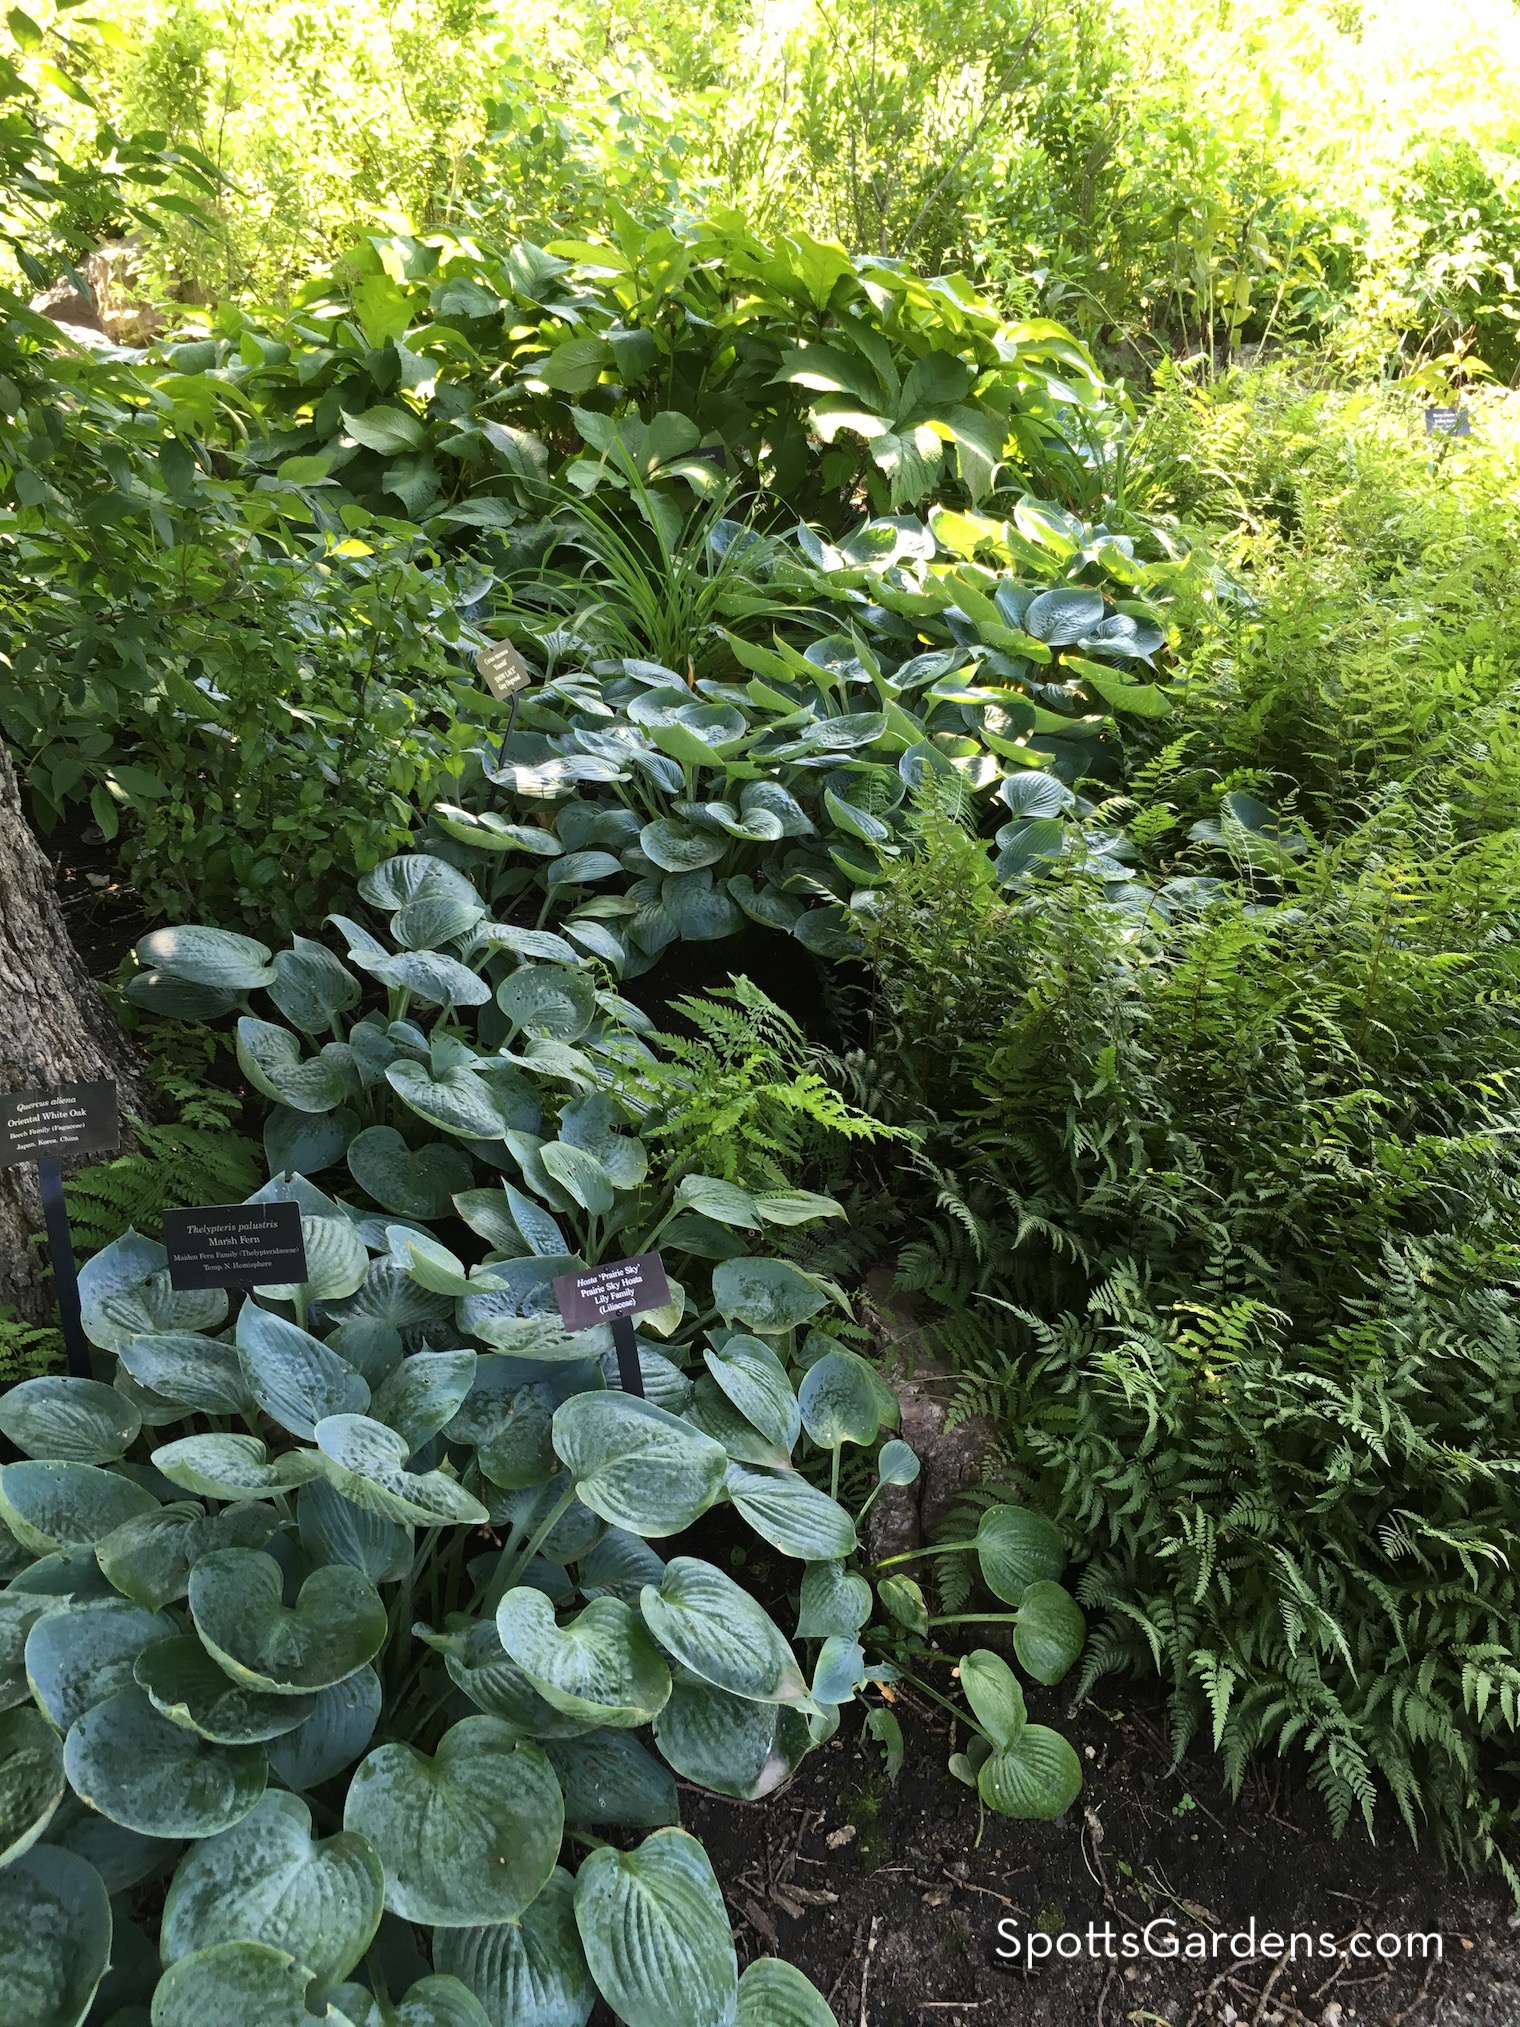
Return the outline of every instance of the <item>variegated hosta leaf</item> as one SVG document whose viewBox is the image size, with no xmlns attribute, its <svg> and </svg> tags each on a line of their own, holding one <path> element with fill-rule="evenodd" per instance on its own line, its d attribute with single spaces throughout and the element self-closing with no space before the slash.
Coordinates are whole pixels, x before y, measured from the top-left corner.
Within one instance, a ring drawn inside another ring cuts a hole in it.
<svg viewBox="0 0 1520 2027">
<path fill-rule="evenodd" d="M 163 1640 L 140 1651 L 133 1666 L 133 1680 L 146 1691 L 155 1709 L 175 1723 L 218 1745 L 259 1745 L 293 1730 L 310 1715 L 314 1699 L 255 1691 L 231 1680 L 193 1634 Z"/>
<path fill-rule="evenodd" d="M 567 1626 L 558 1626 L 550 1599 L 526 1584 L 506 1593 L 496 1612 L 497 1629 L 505 1652 L 517 1662 L 539 1693 L 556 1709 L 610 1728 L 632 1728 L 645 1724 L 662 1708 L 670 1693 L 670 1674 L 635 1610 L 622 1601 L 608 1597 L 591 1601 Z"/>
<path fill-rule="evenodd" d="M 597 1997 L 575 1922 L 573 1878 L 557 1866 L 546 1885 L 517 1921 L 487 1926 L 439 1930 L 434 1940 L 434 1960 L 439 1970 L 460 1979 L 480 2000 L 492 2027 L 584 2027 Z"/>
<path fill-rule="evenodd" d="M 766 1703 L 801 1702 L 809 1695 L 802 1673 L 783 1634 L 752 1595 L 711 1564 L 695 1558 L 677 1557 L 668 1564 L 659 1587 L 646 1586 L 640 1600 L 642 1615 L 661 1647 L 701 1680 L 735 1695 Z"/>
<path fill-rule="evenodd" d="M 317 1424 L 316 1437 L 326 1477 L 344 1497 L 372 1512 L 405 1525 L 480 1525 L 490 1518 L 486 1507 L 448 1474 L 439 1470 L 414 1475 L 404 1468 L 411 1453 L 407 1438 L 382 1423 L 360 1415 L 338 1415 Z"/>
<path fill-rule="evenodd" d="M 722 1447 L 683 1422 L 633 1395 L 589 1393 L 574 1396 L 557 1410 L 554 1420 L 555 1449 L 574 1479 L 579 1499 L 611 1524 L 645 1536 L 665 1537 L 689 1527 L 715 1500 L 728 1462 Z"/>
<path fill-rule="evenodd" d="M 72 1726 L 65 1745 L 65 1768 L 74 1791 L 100 1814 L 145 1836 L 173 1839 L 206 1837 L 231 1826 L 251 1809 L 265 1788 L 267 1769 L 264 1753 L 258 1746 L 226 1747 L 213 1744 L 158 1713 L 144 1690 L 134 1685 L 96 1705 Z"/>
<path fill-rule="evenodd" d="M 72 1852 L 44 1845 L 23 1852 L 0 1871 L 0 1987 L 9 2016 L 26 2027 L 77 2027 L 87 2014 L 111 1956 L 112 1913 L 105 1887 L 91 1866 Z"/>
<path fill-rule="evenodd" d="M 394 1429 L 409 1445 L 408 1455 L 414 1454 L 453 1419 L 472 1388 L 477 1360 L 474 1351 L 464 1349 L 418 1353 L 402 1360 L 387 1376 L 374 1395 L 370 1417 Z"/>
<path fill-rule="evenodd" d="M 719 1689 L 680 1671 L 670 1699 L 654 1723 L 654 1736 L 663 1756 L 678 1774 L 705 1788 L 739 1799 L 761 1799 L 789 1779 L 812 1746 L 805 1717 L 795 1708 L 784 1704 L 760 1703 Z"/>
<path fill-rule="evenodd" d="M 254 1500 L 291 1490 L 324 1473 L 322 1459 L 311 1450 L 291 1450 L 271 1459 L 266 1445 L 256 1437 L 234 1434 L 212 1434 L 181 1439 L 156 1450 L 151 1461 L 169 1481 L 204 1497 L 232 1501 Z"/>
<path fill-rule="evenodd" d="M 0 1713 L 0 1869 L 31 1847 L 45 1829 L 66 1789 L 62 1744 L 56 1733 L 36 1710 L 25 1706 Z"/>
<path fill-rule="evenodd" d="M 0 1429 L 27 1457 L 96 1464 L 108 1464 L 123 1456 L 141 1429 L 141 1416 L 120 1392 L 93 1379 L 47 1375 L 20 1382 L 0 1395 Z"/>
<path fill-rule="evenodd" d="M 42 1617 L 28 1633 L 25 1655 L 28 1681 L 39 1706 L 61 1733 L 92 1707 L 134 1682 L 134 1663 L 147 1646 L 176 1637 L 175 1621 L 118 1597 L 71 1601 L 67 1610 Z"/>
<path fill-rule="evenodd" d="M 360 1572 L 339 1564 L 319 1569 L 306 1579 L 293 1606 L 284 1605 L 281 1565 L 260 1551 L 230 1549 L 204 1557 L 190 1574 L 189 1605 L 200 1638 L 231 1678 L 249 1687 L 275 1694 L 302 1695 L 342 1681 L 371 1660 L 387 1639 L 387 1613 L 376 1589 Z"/>
<path fill-rule="evenodd" d="M 349 1217 L 302 1216 L 302 1236 L 307 1266 L 306 1281 L 298 1284 L 273 1284 L 256 1288 L 254 1292 L 263 1301 L 294 1301 L 302 1291 L 312 1300 L 329 1301 L 351 1296 L 365 1281 L 370 1259 L 356 1224 Z"/>
<path fill-rule="evenodd" d="M 157 1509 L 158 1502 L 152 1494 L 129 1478 L 92 1465 L 66 1462 L 28 1461 L 0 1467 L 0 1515 L 14 1536 L 38 1557 L 72 1546 L 89 1548 L 129 1518 Z"/>
<path fill-rule="evenodd" d="M 366 1381 L 323 1343 L 298 1326 L 248 1301 L 240 1312 L 236 1331 L 238 1351 L 249 1390 L 260 1409 L 296 1436 L 311 1439 L 317 1423 L 333 1415 L 362 1413 L 369 1405 L 370 1391 Z"/>
<path fill-rule="evenodd" d="M 137 1336 L 118 1351 L 122 1367 L 144 1388 L 181 1409 L 193 1409 L 216 1415 L 243 1415 L 254 1406 L 235 1345 L 187 1331 L 174 1331 Z"/>
<path fill-rule="evenodd" d="M 575 1882 L 575 1915 L 589 1965 L 600 1991 L 627 2027 L 718 2027 L 732 2018 L 737 2002 L 737 1959 L 729 1920 L 711 1864 L 700 1842 L 679 1829 L 657 1830 L 631 1853 L 604 1846 L 585 1859 Z"/>
</svg>

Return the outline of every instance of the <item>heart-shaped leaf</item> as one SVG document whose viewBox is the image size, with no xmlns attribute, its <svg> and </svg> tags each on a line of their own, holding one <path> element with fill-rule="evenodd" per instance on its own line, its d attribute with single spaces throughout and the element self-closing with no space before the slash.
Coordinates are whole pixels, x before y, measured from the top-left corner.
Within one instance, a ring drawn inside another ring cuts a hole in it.
<svg viewBox="0 0 1520 2027">
<path fill-rule="evenodd" d="M 224 930 L 198 925 L 178 925 L 157 930 L 140 940 L 134 953 L 140 965 L 191 983 L 239 993 L 271 985 L 276 975 L 268 948 L 254 939 Z"/>
<path fill-rule="evenodd" d="M 360 1414 L 369 1406 L 370 1394 L 366 1381 L 323 1343 L 296 1325 L 248 1301 L 240 1312 L 236 1333 L 238 1350 L 249 1392 L 261 1410 L 293 1434 L 310 1440 L 318 1423 L 333 1415 Z"/>
<path fill-rule="evenodd" d="M 639 1604 L 646 1623 L 662 1647 L 697 1678 L 732 1694 L 769 1704 L 804 1700 L 808 1688 L 784 1635 L 752 1595 L 711 1564 L 695 1558 L 677 1557 L 668 1564 L 659 1587 L 645 1586 Z"/>
<path fill-rule="evenodd" d="M 854 1523 L 846 1509 L 794 1471 L 776 1471 L 741 1463 L 730 1463 L 726 1473 L 727 1488 L 734 1507 L 762 1537 L 782 1553 L 809 1562 L 835 1560 L 852 1555 L 857 1544 Z"/>
<path fill-rule="evenodd" d="M 470 1392 L 478 1360 L 470 1349 L 419 1353 L 404 1359 L 385 1379 L 371 1402 L 371 1417 L 391 1427 L 406 1440 L 411 1456 L 452 1420 Z"/>
<path fill-rule="evenodd" d="M 779 1334 L 811 1318 L 826 1306 L 827 1297 L 789 1261 L 741 1256 L 720 1262 L 713 1272 L 713 1299 L 722 1315 L 760 1333 Z"/>
<path fill-rule="evenodd" d="M 1058 1528 L 1042 1516 L 1022 1507 L 994 1506 L 983 1512 L 974 1542 L 983 1580 L 996 1596 L 1012 1606 L 1019 1606 L 1030 1584 L 1058 1579 L 1066 1565 L 1065 1543 Z"/>
<path fill-rule="evenodd" d="M 841 1561 L 811 1562 L 803 1572 L 797 1637 L 823 1639 L 833 1636 L 853 1637 L 870 1619 L 872 1604 L 870 1585 L 864 1577 L 846 1569 Z"/>
<path fill-rule="evenodd" d="M 914 1579 L 901 1575 L 895 1575 L 881 1579 L 878 1585 L 880 1602 L 893 1619 L 910 1630 L 924 1637 L 928 1635 L 930 1617 L 927 1602 L 920 1586 Z"/>
<path fill-rule="evenodd" d="M 298 1037 L 281 1026 L 245 1016 L 237 1024 L 237 1053 L 239 1063 L 252 1086 L 264 1096 L 297 1112 L 316 1114 L 330 1112 L 342 1103 L 347 1089 L 339 1059 L 325 1052 L 313 1057 L 304 1057 Z"/>
<path fill-rule="evenodd" d="M 98 1702 L 132 1685 L 134 1664 L 147 1645 L 174 1638 L 177 1628 L 172 1620 L 119 1597 L 76 1601 L 68 1609 L 41 1617 L 27 1636 L 25 1659 L 29 1686 L 46 1716 L 63 1733 Z"/>
<path fill-rule="evenodd" d="M 131 1678 L 146 1691 L 156 1711 L 218 1745 L 256 1745 L 291 1731 L 311 1713 L 311 1698 L 278 1696 L 251 1690 L 229 1679 L 193 1634 L 160 1640 L 137 1655 Z"/>
<path fill-rule="evenodd" d="M 357 1225 L 348 1217 L 302 1215 L 302 1235 L 307 1271 L 305 1282 L 258 1286 L 254 1291 L 261 1301 L 294 1301 L 302 1290 L 311 1299 L 329 1302 L 350 1296 L 364 1284 L 370 1259 Z"/>
<path fill-rule="evenodd" d="M 539 1150 L 539 1159 L 546 1174 L 575 1204 L 592 1216 L 603 1217 L 611 1210 L 616 1199 L 610 1179 L 595 1157 L 584 1150 L 558 1141 L 544 1142 Z"/>
<path fill-rule="evenodd" d="M 490 1517 L 487 1508 L 443 1470 L 413 1475 L 404 1466 L 411 1452 L 407 1438 L 380 1422 L 360 1415 L 341 1415 L 319 1422 L 315 1434 L 327 1478 L 346 1499 L 378 1516 L 406 1525 L 481 1525 Z"/>
<path fill-rule="evenodd" d="M 880 1403 L 873 1376 L 865 1361 L 853 1354 L 840 1350 L 828 1352 L 809 1367 L 797 1391 L 803 1424 L 813 1442 L 826 1449 L 837 1449 L 847 1442 L 863 1445 L 874 1443 L 880 1428 Z"/>
<path fill-rule="evenodd" d="M 291 1450 L 271 1460 L 266 1445 L 256 1437 L 231 1434 L 188 1437 L 154 1451 L 152 1463 L 172 1483 L 204 1497 L 233 1501 L 252 1500 L 291 1490 L 324 1473 L 321 1457 L 309 1450 Z"/>
<path fill-rule="evenodd" d="M 356 1570 L 336 1564 L 315 1571 L 302 1585 L 295 1605 L 287 1607 L 282 1600 L 283 1579 L 279 1564 L 260 1551 L 229 1549 L 204 1557 L 191 1572 L 188 1603 L 201 1639 L 229 1676 L 242 1685 L 280 1695 L 301 1695 L 339 1683 L 372 1659 L 386 1641 L 386 1610 L 374 1586 Z"/>
<path fill-rule="evenodd" d="M 789 1779 L 812 1745 L 805 1718 L 791 1706 L 756 1702 L 727 1693 L 684 1675 L 675 1682 L 671 1699 L 654 1723 L 654 1734 L 662 1754 L 678 1774 L 707 1789 L 739 1799 L 760 1799 Z"/>
<path fill-rule="evenodd" d="M 312 1789 L 354 1763 L 369 1745 L 382 1707 L 382 1686 L 374 1668 L 367 1665 L 343 1681 L 317 1693 L 309 1714 L 292 1730 L 270 1741 L 267 1750 L 272 1769 L 288 1787 L 302 1791 Z"/>
<path fill-rule="evenodd" d="M 434 1960 L 440 1971 L 460 1979 L 481 2002 L 491 2027 L 584 2027 L 597 1997 L 575 1922 L 573 1878 L 557 1866 L 546 1885 L 518 1920 L 489 1926 L 439 1930 L 434 1941 Z"/>
<path fill-rule="evenodd" d="M 410 1527 L 372 1513 L 352 1503 L 324 1478 L 302 1487 L 299 1500 L 299 1526 L 301 1542 L 312 1564 L 342 1563 L 359 1570 L 376 1584 L 396 1579 L 406 1573 L 412 1563 L 413 1539 Z"/>
<path fill-rule="evenodd" d="M 483 1716 L 464 1719 L 445 1732 L 432 1758 L 400 1742 L 382 1746 L 365 1758 L 354 1777 L 345 1806 L 344 1827 L 366 1838 L 383 1861 L 387 1882 L 387 1906 L 405 1920 L 458 1929 L 517 1919 L 543 1889 L 554 1870 L 563 1833 L 563 1806 L 556 1778 L 541 1750 L 495 1719 Z"/>
<path fill-rule="evenodd" d="M 999 1813 L 1022 1819 L 1053 1820 L 1064 1813 L 1075 1800 L 1082 1786 L 1081 1764 L 1071 1744 L 1057 1732 L 1038 1724 L 1026 1724 L 1013 1744 L 995 1752 L 983 1762 L 976 1780 L 984 1804 Z"/>
<path fill-rule="evenodd" d="M 378 1928 L 384 1904 L 385 1878 L 379 1859 L 363 1838 L 347 1831 L 320 1842 L 312 1837 L 310 1809 L 297 1796 L 272 1790 L 235 1827 L 195 1846 L 178 1867 L 164 1906 L 160 1948 L 166 1966 L 223 1941 L 256 1941 L 290 1954 L 315 1975 L 319 1989 L 338 1983 L 359 1962 Z"/>
<path fill-rule="evenodd" d="M 1038 1681 L 1049 1686 L 1059 1682 L 1076 1662 L 1086 1641 L 1087 1631 L 1084 1615 L 1076 1602 L 1061 1585 L 1043 1579 L 1028 1586 L 1020 1600 L 1014 1634 L 1014 1650 L 1022 1666 Z"/>
<path fill-rule="evenodd" d="M 128 1519 L 157 1508 L 153 1495 L 130 1479 L 92 1465 L 66 1462 L 29 1461 L 0 1467 L 0 1515 L 16 1539 L 36 1555 L 44 1556 L 66 1547 L 90 1547 Z"/>
<path fill-rule="evenodd" d="M 358 981 L 323 944 L 295 935 L 291 947 L 276 954 L 273 960 L 274 979 L 266 986 L 271 1000 L 293 1026 L 313 1036 L 328 1031 L 336 1015 L 358 1004 L 361 991 Z"/>
<path fill-rule="evenodd" d="M 643 1536 L 662 1537 L 682 1531 L 714 1502 L 728 1461 L 721 1447 L 674 1416 L 635 1396 L 609 1393 L 586 1393 L 574 1396 L 557 1410 L 552 1424 L 556 1452 L 571 1473 L 581 1502 L 608 1522 Z"/>
<path fill-rule="evenodd" d="M 449 1216 L 454 1193 L 469 1190 L 474 1178 L 469 1158 L 460 1148 L 436 1141 L 412 1151 L 399 1133 L 389 1126 L 375 1126 L 360 1132 L 348 1147 L 348 1167 L 356 1183 L 383 1208 L 395 1214 L 425 1220 Z"/>
<path fill-rule="evenodd" d="M 179 1849 L 174 1841 L 148 1838 L 114 1823 L 86 1805 L 68 1789 L 48 1824 L 42 1842 L 68 1849 L 94 1867 L 111 1895 L 122 1893 L 152 1877 L 168 1872 Z M 152 1954 L 153 1975 L 157 1975 L 157 1953 Z"/>
<path fill-rule="evenodd" d="M 200 1838 L 230 1827 L 252 1808 L 266 1787 L 266 1756 L 258 1746 L 223 1748 L 157 1713 L 145 1691 L 135 1686 L 100 1702 L 73 1725 L 65 1745 L 65 1770 L 76 1793 L 93 1808 L 124 1827 L 154 1838 Z"/>
<path fill-rule="evenodd" d="M 489 1085 L 463 1064 L 435 1075 L 426 1065 L 405 1060 L 391 1064 L 386 1071 L 386 1080 L 408 1108 L 430 1124 L 467 1139 L 498 1140 L 506 1125 Z"/>
<path fill-rule="evenodd" d="M 556 1471 L 551 1427 L 558 1394 L 548 1383 L 529 1381 L 508 1393 L 491 1393 L 477 1399 L 474 1395 L 449 1428 L 450 1440 L 474 1441 L 481 1469 L 494 1484 L 505 1489 L 525 1489 L 545 1483 Z"/>
<path fill-rule="evenodd" d="M 95 1464 L 111 1463 L 123 1456 L 141 1429 L 141 1416 L 116 1389 L 88 1378 L 41 1376 L 11 1386 L 0 1398 L 0 1429 L 27 1457 Z"/>
<path fill-rule="evenodd" d="M 559 1138 L 566 1144 L 592 1154 L 617 1190 L 635 1189 L 647 1173 L 648 1157 L 643 1142 L 618 1129 L 627 1123 L 617 1102 L 606 1092 L 594 1092 L 563 1105 L 559 1120 Z"/>
<path fill-rule="evenodd" d="M 497 1609 L 496 1622 L 501 1645 L 552 1707 L 606 1727 L 635 1727 L 649 1722 L 669 1697 L 671 1677 L 636 1612 L 625 1602 L 608 1597 L 591 1601 L 567 1627 L 558 1626 L 548 1597 L 524 1584 L 507 1593 Z"/>
<path fill-rule="evenodd" d="M 218 1340 L 188 1332 L 169 1332 L 138 1336 L 122 1347 L 118 1354 L 124 1367 L 141 1385 L 181 1407 L 216 1415 L 242 1415 L 253 1406 L 236 1348 Z"/>
<path fill-rule="evenodd" d="M 712 1867 L 699 1841 L 674 1828 L 656 1831 L 631 1853 L 604 1846 L 585 1859 L 575 1882 L 575 1916 L 590 1969 L 600 1991 L 628 2027 L 725 2027 L 737 2003 L 737 1959 L 728 1918 Z"/>
<path fill-rule="evenodd" d="M 283 1105 L 276 1105 L 265 1116 L 262 1135 L 266 1165 L 271 1176 L 298 1174 L 311 1177 L 339 1163 L 360 1127 L 358 1114 L 346 1104 L 324 1114 L 305 1114 Z"/>
<path fill-rule="evenodd" d="M 594 982 L 585 972 L 558 966 L 524 964 L 508 976 L 497 989 L 497 1003 L 510 1021 L 510 1031 L 566 1042 L 575 1042 L 587 1032 L 596 1011 Z"/>
<path fill-rule="evenodd" d="M 66 1788 L 61 1739 L 35 1709 L 23 1707 L 0 1712 L 0 1869 L 29 1849 L 47 1826 Z"/>
<path fill-rule="evenodd" d="M 625 1730 L 600 1730 L 569 1742 L 547 1741 L 543 1747 L 560 1781 L 568 1821 L 592 1825 L 611 1824 L 652 1829 L 680 1823 L 677 1787 L 670 1771 Z"/>
<path fill-rule="evenodd" d="M 905 1486 L 915 1482 L 920 1474 L 920 1460 L 907 1443 L 894 1439 L 883 1445 L 877 1459 L 879 1484 Z"/>
<path fill-rule="evenodd" d="M 983 1649 L 962 1657 L 959 1670 L 962 1689 L 973 1711 L 995 1749 L 1007 1748 L 1015 1743 L 1027 1725 L 1027 1711 L 1021 1687 L 1007 1663 L 992 1651 Z"/>
<path fill-rule="evenodd" d="M 81 2027 L 111 1958 L 112 1914 L 104 1884 L 89 1864 L 69 1851 L 42 1844 L 24 1852 L 0 1870 L 0 1985 L 8 2015 L 21 2027 Z"/>
<path fill-rule="evenodd" d="M 308 2007 L 308 1988 L 315 1988 L 309 1969 L 285 1953 L 255 1941 L 236 1941 L 217 1944 L 171 1965 L 155 1990 L 150 2027 L 258 2027 L 321 2027 L 353 2027 L 346 2017 L 324 2003 L 318 2012 Z"/>
<path fill-rule="evenodd" d="M 1033 599 L 1024 614 L 1023 627 L 1034 638 L 1050 646 L 1074 645 L 1101 624 L 1105 616 L 1105 604 L 1101 591 L 1081 586 L 1066 586 L 1043 592 Z"/>
<path fill-rule="evenodd" d="M 384 2008 L 367 1988 L 346 1983 L 334 1989 L 329 2003 L 356 2027 L 493 2027 L 493 2023 L 473 1993 L 458 1978 L 431 1974 L 414 1982 L 401 1999 L 392 2001 Z"/>
<path fill-rule="evenodd" d="M 762 1958 L 754 1960 L 740 1977 L 735 2027 L 833 2027 L 835 2016 L 822 1995 L 804 1973 L 783 1959 Z"/>
</svg>

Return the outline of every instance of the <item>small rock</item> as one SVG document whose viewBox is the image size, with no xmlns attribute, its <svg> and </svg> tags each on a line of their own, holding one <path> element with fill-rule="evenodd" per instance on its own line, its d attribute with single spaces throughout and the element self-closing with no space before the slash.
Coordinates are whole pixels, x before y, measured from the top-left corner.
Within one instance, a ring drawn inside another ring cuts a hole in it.
<svg viewBox="0 0 1520 2027">
<path fill-rule="evenodd" d="M 1332 2000 L 1326 2007 L 1321 2017 L 1321 2027 L 1342 2027 L 1343 2014 L 1340 2002 Z"/>
<path fill-rule="evenodd" d="M 857 1827 L 853 1824 L 847 1824 L 828 1833 L 825 1840 L 827 1846 L 832 1849 L 838 1849 L 851 1843 L 857 1837 Z"/>
</svg>

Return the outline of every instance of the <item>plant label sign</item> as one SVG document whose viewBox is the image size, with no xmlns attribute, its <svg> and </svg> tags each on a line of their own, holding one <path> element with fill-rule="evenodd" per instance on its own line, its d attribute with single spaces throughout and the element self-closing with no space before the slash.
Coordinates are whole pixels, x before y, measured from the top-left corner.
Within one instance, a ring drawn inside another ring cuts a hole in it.
<svg viewBox="0 0 1520 2027">
<path fill-rule="evenodd" d="M 77 1154 L 115 1150 L 119 1144 L 119 1120 L 116 1085 L 110 1079 L 98 1082 L 71 1084 L 43 1090 L 23 1090 L 0 1098 L 0 1168 L 28 1162 L 56 1161 Z"/>
<path fill-rule="evenodd" d="M 635 1314 L 664 1307 L 672 1298 L 660 1253 L 650 1252 L 555 1278 L 553 1286 L 565 1330 L 572 1333 L 610 1322 L 623 1391 L 643 1397 L 644 1387 L 632 1319 Z"/>
<path fill-rule="evenodd" d="M 1450 405 L 1431 405 L 1424 409 L 1425 429 L 1427 436 L 1434 434 L 1452 435 L 1465 437 L 1471 435 L 1471 422 L 1470 411 L 1463 407 Z"/>
<path fill-rule="evenodd" d="M 165 1210 L 162 1218 L 171 1285 L 174 1289 L 233 1288 L 302 1283 L 309 1277 L 298 1203 L 266 1203 Z"/>
<path fill-rule="evenodd" d="M 479 651 L 475 657 L 477 671 L 494 697 L 500 702 L 531 684 L 533 674 L 512 642 L 499 642 Z"/>
</svg>

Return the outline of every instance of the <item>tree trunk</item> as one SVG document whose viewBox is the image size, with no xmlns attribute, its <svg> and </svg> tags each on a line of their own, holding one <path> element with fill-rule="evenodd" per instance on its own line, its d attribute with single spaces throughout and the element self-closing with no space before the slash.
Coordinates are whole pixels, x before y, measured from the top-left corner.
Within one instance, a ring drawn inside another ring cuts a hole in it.
<svg viewBox="0 0 1520 2027">
<path fill-rule="evenodd" d="M 0 1092 L 109 1078 L 117 1083 L 123 1111 L 142 1110 L 141 1068 L 129 1041 L 72 944 L 56 896 L 49 864 L 24 815 L 17 776 L 9 752 L 0 744 Z M 9 1304 L 27 1321 L 48 1322 L 54 1317 L 53 1299 L 41 1249 L 30 1242 L 42 1223 L 35 1168 L 29 1164 L 0 1172 L 0 1304 Z"/>
</svg>

